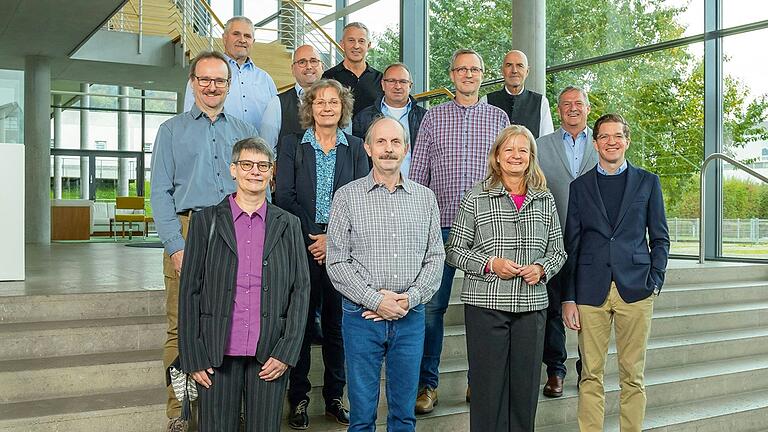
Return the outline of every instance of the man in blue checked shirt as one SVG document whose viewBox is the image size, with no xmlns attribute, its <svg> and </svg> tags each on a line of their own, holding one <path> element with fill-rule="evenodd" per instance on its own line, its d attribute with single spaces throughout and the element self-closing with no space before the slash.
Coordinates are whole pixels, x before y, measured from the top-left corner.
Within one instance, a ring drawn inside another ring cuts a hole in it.
<svg viewBox="0 0 768 432">
<path fill-rule="evenodd" d="M 217 204 L 227 195 L 235 191 L 235 185 L 229 170 L 232 148 L 237 141 L 258 135 L 254 127 L 230 114 L 224 107 L 229 87 L 231 72 L 223 55 L 217 52 L 202 52 L 190 64 L 189 82 L 192 87 L 195 102 L 188 112 L 176 115 L 159 126 L 154 146 L 151 167 L 151 203 L 158 234 L 164 246 L 163 269 L 166 294 L 166 310 L 168 322 L 167 337 L 163 354 L 164 367 L 168 367 L 178 357 L 178 315 L 179 281 L 184 255 L 185 240 L 191 214 L 206 207 Z M 186 430 L 186 421 L 181 419 L 181 405 L 174 395 L 172 387 L 168 385 L 167 414 L 169 421 L 167 431 L 172 432 L 182 432 Z"/>
<path fill-rule="evenodd" d="M 255 66 L 249 55 L 254 42 L 254 26 L 251 20 L 242 16 L 236 16 L 227 21 L 222 39 L 224 44 L 225 56 L 232 75 L 227 99 L 225 105 L 227 112 L 252 125 L 261 132 L 263 115 L 270 100 L 277 95 L 277 90 L 273 79 L 263 70 Z M 188 83 L 185 96 L 184 106 L 186 112 L 194 105 L 193 88 Z"/>
<path fill-rule="evenodd" d="M 347 382 L 350 405 L 350 422 L 348 431 L 370 431 L 375 429 L 382 362 L 386 360 L 387 392 L 387 431 L 414 431 L 416 420 L 414 409 L 417 394 L 425 328 L 425 305 L 439 288 L 445 255 L 441 237 L 439 210 L 435 196 L 431 190 L 408 179 L 401 174 L 400 167 L 408 149 L 407 136 L 401 122 L 391 117 L 383 117 L 374 121 L 366 135 L 365 148 L 373 164 L 373 170 L 365 177 L 351 182 L 339 189 L 334 197 L 328 226 L 327 247 L 327 270 L 336 290 L 342 294 L 342 330 L 347 371 Z"/>
</svg>

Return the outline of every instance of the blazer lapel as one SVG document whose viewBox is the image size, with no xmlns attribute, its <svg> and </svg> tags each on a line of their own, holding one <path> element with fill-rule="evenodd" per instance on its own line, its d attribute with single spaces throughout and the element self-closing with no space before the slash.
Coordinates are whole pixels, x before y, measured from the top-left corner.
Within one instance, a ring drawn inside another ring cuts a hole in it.
<svg viewBox="0 0 768 432">
<path fill-rule="evenodd" d="M 596 151 L 592 142 L 591 135 L 592 137 L 592 131 L 588 126 L 585 131 L 586 135 L 586 139 L 583 153 L 581 162 L 577 176 L 581 175 L 591 168 L 594 160 L 596 160 Z"/>
<path fill-rule="evenodd" d="M 602 198 L 597 181 L 597 177 L 598 175 L 596 167 L 591 171 L 587 173 L 590 177 L 590 183 L 592 191 L 590 195 L 594 201 L 596 206 L 601 213 L 606 222 L 608 227 L 612 226 L 609 217 L 608 219 L 607 211 Z"/>
<path fill-rule="evenodd" d="M 229 202 L 229 198 L 227 197 L 222 204 L 218 206 L 217 223 L 216 232 L 223 238 L 225 242 L 232 251 L 237 255 L 237 249 L 234 226 L 231 209 Z"/>
<path fill-rule="evenodd" d="M 351 158 L 349 145 L 336 145 L 336 157 L 334 179 L 332 191 L 336 191 L 337 190 L 342 179 L 346 177 L 346 172 L 352 168 L 350 166 Z"/>
<path fill-rule="evenodd" d="M 553 137 L 554 150 L 559 157 L 565 169 L 565 171 L 569 176 L 571 181 L 575 178 L 571 170 L 571 166 L 569 161 L 568 161 L 564 146 L 563 137 L 563 133 L 567 133 L 561 127 Z"/>
<path fill-rule="evenodd" d="M 618 228 L 626 214 L 641 182 L 639 173 L 637 169 L 628 163 L 627 170 L 627 179 L 619 213 L 615 227 Z"/>
<path fill-rule="evenodd" d="M 317 187 L 317 169 L 316 154 L 315 150 L 310 143 L 299 142 L 298 146 L 301 146 L 302 156 L 302 161 L 303 169 L 305 170 L 306 178 L 311 180 L 311 191 L 316 191 Z"/>
<path fill-rule="evenodd" d="M 283 217 L 283 213 L 277 209 L 274 205 L 268 204 L 267 210 L 266 229 L 265 242 L 264 244 L 263 257 L 267 257 L 281 236 L 287 225 L 286 219 Z"/>
</svg>

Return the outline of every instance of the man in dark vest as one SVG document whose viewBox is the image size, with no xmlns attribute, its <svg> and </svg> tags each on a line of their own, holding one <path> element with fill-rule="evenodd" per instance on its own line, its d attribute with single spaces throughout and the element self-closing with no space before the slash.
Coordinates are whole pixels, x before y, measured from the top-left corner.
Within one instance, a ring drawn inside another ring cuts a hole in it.
<svg viewBox="0 0 768 432">
<path fill-rule="evenodd" d="M 531 131 L 535 138 L 552 133 L 554 129 L 549 103 L 544 95 L 525 89 L 524 84 L 529 72 L 529 68 L 527 56 L 519 50 L 512 50 L 505 56 L 502 66 L 502 74 L 504 78 L 504 86 L 501 90 L 487 94 L 487 103 L 499 107 L 507 113 L 511 124 L 523 125 Z"/>
<path fill-rule="evenodd" d="M 296 81 L 295 86 L 273 97 L 265 110 L 261 133 L 266 142 L 270 145 L 274 153 L 277 154 L 277 149 L 284 136 L 298 133 L 304 129 L 299 126 L 298 112 L 299 98 L 314 82 L 321 78 L 324 68 L 320 55 L 315 48 L 309 45 L 302 45 L 295 49 L 291 71 Z"/>
</svg>

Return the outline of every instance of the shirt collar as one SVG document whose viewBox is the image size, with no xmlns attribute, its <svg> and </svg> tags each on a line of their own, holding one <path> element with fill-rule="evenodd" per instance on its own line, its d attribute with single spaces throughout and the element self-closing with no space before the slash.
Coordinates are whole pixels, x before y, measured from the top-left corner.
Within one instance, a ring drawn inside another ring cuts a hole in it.
<svg viewBox="0 0 768 432">
<path fill-rule="evenodd" d="M 628 163 L 626 159 L 625 160 L 622 165 L 618 168 L 616 172 L 612 174 L 603 169 L 599 163 L 596 166 L 598 174 L 599 173 L 606 176 L 613 176 L 621 174 L 627 169 L 628 165 Z"/>
<path fill-rule="evenodd" d="M 389 111 L 389 106 L 385 103 L 385 99 L 382 97 L 381 101 L 380 110 L 382 113 L 387 114 Z M 408 102 L 404 108 L 406 113 L 410 112 L 410 111 L 412 107 L 412 101 L 410 95 L 409 98 Z"/>
<path fill-rule="evenodd" d="M 196 103 L 194 103 L 190 109 L 189 112 L 193 119 L 197 120 L 201 118 L 204 114 L 200 108 L 198 107 Z M 218 115 L 217 119 L 220 118 L 226 120 L 228 113 L 227 115 L 226 110 L 225 107 L 219 115 Z M 208 119 L 207 116 L 204 118 Z"/>
<path fill-rule="evenodd" d="M 457 102 L 456 102 L 455 98 L 450 101 L 455 105 L 455 107 L 462 109 L 473 109 L 479 106 L 483 103 L 481 98 L 479 98 L 477 102 L 475 104 L 468 106 L 462 105 Z"/>
<path fill-rule="evenodd" d="M 507 95 L 512 96 L 521 96 L 526 90 L 524 86 L 523 88 L 519 94 L 513 95 L 507 88 L 505 84 L 503 87 Z"/>
<path fill-rule="evenodd" d="M 563 140 L 571 136 L 569 132 L 567 132 L 564 128 L 560 127 L 561 136 Z M 585 137 L 586 137 L 586 126 L 582 131 L 577 134 L 576 138 Z"/>
<path fill-rule="evenodd" d="M 294 87 L 296 93 L 298 97 L 301 97 L 303 95 L 304 91 L 304 90 L 297 82 Z"/>
<path fill-rule="evenodd" d="M 396 191 L 398 186 L 399 187 L 409 194 L 413 194 L 413 182 L 407 178 L 403 177 L 401 173 L 400 180 L 396 186 Z M 366 177 L 366 191 L 369 192 L 373 190 L 383 186 L 382 184 L 376 183 L 373 173 L 373 168 Z"/>
<path fill-rule="evenodd" d="M 314 134 L 314 129 L 310 126 L 305 132 L 302 138 L 302 143 L 318 144 L 316 138 Z M 350 146 L 347 139 L 342 129 L 337 128 L 337 132 L 336 145 L 343 145 Z"/>
<path fill-rule="evenodd" d="M 224 54 L 225 58 L 227 59 L 228 63 L 236 69 L 245 69 L 250 68 L 252 69 L 255 66 L 249 56 L 241 67 L 236 60 L 232 58 L 226 54 Z"/>
<path fill-rule="evenodd" d="M 233 218 L 233 222 L 237 220 L 242 216 L 249 217 L 259 216 L 262 220 L 266 220 L 266 213 L 267 205 L 266 200 L 260 208 L 256 210 L 253 214 L 249 216 L 237 203 L 235 199 L 237 193 L 233 192 L 229 197 L 230 206 Z"/>
</svg>

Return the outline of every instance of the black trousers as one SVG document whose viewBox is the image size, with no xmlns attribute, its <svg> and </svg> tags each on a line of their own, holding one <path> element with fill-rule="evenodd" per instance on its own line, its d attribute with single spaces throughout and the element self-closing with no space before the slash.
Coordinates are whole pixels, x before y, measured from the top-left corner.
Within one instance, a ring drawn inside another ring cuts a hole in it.
<svg viewBox="0 0 768 432">
<path fill-rule="evenodd" d="M 214 368 L 214 374 L 208 375 L 213 383 L 208 390 L 197 384 L 199 394 L 198 415 L 199 432 L 238 432 L 240 423 L 241 402 L 245 404 L 244 408 L 246 424 L 246 432 L 278 432 L 280 429 L 287 378 L 285 374 L 276 380 L 268 382 L 257 377 L 263 365 L 255 357 L 225 356 L 220 368 Z"/>
<path fill-rule="evenodd" d="M 556 274 L 547 284 L 549 305 L 547 312 L 543 356 L 542 361 L 547 367 L 547 375 L 565 377 L 567 370 L 565 364 L 567 358 L 565 326 L 562 320 L 561 289 L 561 281 L 560 274 Z"/>
<path fill-rule="evenodd" d="M 312 256 L 308 254 L 311 289 L 307 322 L 299 359 L 296 366 L 290 372 L 290 383 L 288 391 L 288 400 L 292 407 L 296 405 L 303 400 L 309 400 L 309 393 L 311 389 L 311 384 L 308 378 L 311 361 L 310 353 L 315 320 L 315 312 L 320 306 L 321 310 L 321 325 L 323 332 L 323 339 L 322 352 L 324 368 L 323 396 L 327 407 L 333 399 L 341 399 L 346 381 L 344 365 L 344 351 L 341 327 L 342 314 L 341 303 L 341 296 L 334 288 L 328 276 L 325 265 L 318 265 Z"/>
<path fill-rule="evenodd" d="M 470 405 L 470 432 L 533 432 L 537 407 L 546 316 L 546 310 L 521 313 L 513 313 L 465 305 L 465 322 L 469 365 L 472 372 L 472 386 L 473 390 Z"/>
</svg>

